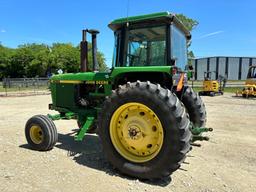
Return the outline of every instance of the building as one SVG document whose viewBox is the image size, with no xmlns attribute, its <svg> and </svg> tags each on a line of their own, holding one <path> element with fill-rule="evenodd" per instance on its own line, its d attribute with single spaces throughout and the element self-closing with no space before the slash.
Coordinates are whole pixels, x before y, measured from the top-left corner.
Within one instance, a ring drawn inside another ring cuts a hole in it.
<svg viewBox="0 0 256 192">
<path fill-rule="evenodd" d="M 245 80 L 247 77 L 247 73 L 250 65 L 256 65 L 256 57 L 229 57 L 219 56 L 217 57 L 210 57 L 193 59 L 192 62 L 195 72 L 195 80 L 203 80 L 204 78 L 204 72 L 211 71 L 215 71 L 216 73 L 211 75 L 213 79 L 217 79 L 219 75 L 226 76 L 228 80 Z"/>
</svg>

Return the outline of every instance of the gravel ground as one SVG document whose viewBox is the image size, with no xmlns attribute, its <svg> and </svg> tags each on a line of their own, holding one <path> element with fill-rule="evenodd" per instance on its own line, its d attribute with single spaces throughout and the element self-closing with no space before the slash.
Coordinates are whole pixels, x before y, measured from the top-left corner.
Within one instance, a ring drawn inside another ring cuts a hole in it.
<svg viewBox="0 0 256 192">
<path fill-rule="evenodd" d="M 50 95 L 19 97 L 0 97 L 0 191 L 69 191 L 102 191 L 106 192 L 123 191 L 151 191 L 185 192 L 189 191 L 200 192 L 220 192 L 224 191 L 231 192 L 252 192 L 256 190 L 256 100 L 236 98 L 229 94 L 223 96 L 203 98 L 207 107 L 208 117 L 207 127 L 214 127 L 214 132 L 207 134 L 212 139 L 208 142 L 202 142 L 202 148 L 194 147 L 185 161 L 189 164 L 184 164 L 181 170 L 176 171 L 170 178 L 154 182 L 142 181 L 127 177 L 114 170 L 104 157 L 98 137 L 94 135 L 87 135 L 83 142 L 75 142 L 72 136 L 76 128 L 76 122 L 72 120 L 66 121 L 64 120 L 55 122 L 59 133 L 59 139 L 57 145 L 53 150 L 46 152 L 41 152 L 30 150 L 26 142 L 24 135 L 24 126 L 27 119 L 36 114 L 43 114 L 52 113 L 52 111 L 48 111 L 47 107 L 50 102 Z"/>
</svg>

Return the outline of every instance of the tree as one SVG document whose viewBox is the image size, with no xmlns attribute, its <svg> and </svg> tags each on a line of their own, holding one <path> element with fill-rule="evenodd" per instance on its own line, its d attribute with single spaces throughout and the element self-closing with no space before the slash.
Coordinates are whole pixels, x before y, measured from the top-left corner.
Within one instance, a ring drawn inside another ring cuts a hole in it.
<svg viewBox="0 0 256 192">
<path fill-rule="evenodd" d="M 18 48 L 14 49 L 10 49 L 1 45 L 0 46 L 0 80 L 4 77 L 33 77 L 37 76 L 44 77 L 51 73 L 57 73 L 57 69 L 61 69 L 65 72 L 78 72 L 80 63 L 80 53 L 79 46 L 74 46 L 69 43 L 55 43 L 51 46 L 44 44 L 26 44 L 18 46 Z M 102 52 L 97 52 L 97 57 L 100 68 L 100 71 L 104 71 L 107 67 L 105 63 L 105 58 Z M 91 44 L 89 44 L 89 59 L 89 69 L 92 69 Z"/>
<path fill-rule="evenodd" d="M 8 72 L 7 72 L 10 66 L 10 61 L 12 56 L 14 52 L 14 50 L 12 49 L 7 48 L 3 46 L 0 43 L 0 78 L 1 80 L 4 76 L 8 76 Z"/>
<path fill-rule="evenodd" d="M 58 69 L 62 69 L 65 72 L 77 72 L 79 71 L 79 67 L 80 57 L 79 50 L 71 44 L 69 43 L 54 43 L 52 47 L 51 46 L 50 60 L 49 64 L 48 69 L 50 68 L 52 72 L 56 72 Z"/>
<path fill-rule="evenodd" d="M 190 32 L 191 31 L 199 24 L 199 22 L 193 19 L 189 18 L 182 14 L 176 14 L 176 16 Z"/>
<path fill-rule="evenodd" d="M 30 77 L 41 76 L 45 76 L 45 69 L 48 62 L 49 51 L 47 45 L 41 44 L 24 44 L 15 49 L 14 53 L 11 58 L 10 65 L 8 72 L 8 76 L 13 77 Z"/>
<path fill-rule="evenodd" d="M 52 69 L 61 69 L 66 72 L 78 72 L 80 68 L 80 50 L 79 46 L 74 47 L 72 44 L 55 43 L 52 47 L 52 50 L 50 58 L 51 58 L 51 65 Z M 99 50 L 97 53 L 97 59 L 99 64 L 100 70 L 100 71 L 104 71 L 107 67 L 105 63 L 105 58 L 103 54 Z M 89 44 L 88 47 L 88 61 L 89 65 L 88 66 L 89 70 L 92 70 L 92 55 L 91 44 Z"/>
</svg>

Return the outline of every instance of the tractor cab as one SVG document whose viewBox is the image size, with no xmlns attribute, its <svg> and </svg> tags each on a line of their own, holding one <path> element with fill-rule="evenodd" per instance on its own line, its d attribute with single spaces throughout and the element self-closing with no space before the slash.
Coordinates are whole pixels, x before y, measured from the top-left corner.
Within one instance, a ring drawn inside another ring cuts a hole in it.
<svg viewBox="0 0 256 192">
<path fill-rule="evenodd" d="M 111 22 L 108 26 L 114 31 L 115 41 L 113 59 L 113 68 L 118 67 L 136 67 L 159 66 L 157 67 L 166 66 L 172 66 L 176 65 L 179 69 L 184 70 L 187 63 L 187 44 L 191 37 L 189 32 L 176 17 L 176 16 L 167 12 L 159 13 L 118 19 Z"/>
</svg>

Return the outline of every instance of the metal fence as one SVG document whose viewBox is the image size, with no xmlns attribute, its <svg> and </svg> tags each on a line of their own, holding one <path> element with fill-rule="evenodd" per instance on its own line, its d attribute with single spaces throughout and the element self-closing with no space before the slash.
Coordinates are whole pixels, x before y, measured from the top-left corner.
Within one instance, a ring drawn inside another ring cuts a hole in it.
<svg viewBox="0 0 256 192">
<path fill-rule="evenodd" d="M 47 78 L 4 78 L 2 82 L 0 82 L 0 96 L 10 96 L 15 95 L 13 96 L 25 95 L 46 94 L 44 93 L 48 92 L 49 83 L 49 79 Z"/>
<path fill-rule="evenodd" d="M 48 86 L 49 84 L 49 79 L 47 78 L 4 78 L 3 81 L 3 88 L 22 87 L 33 87 Z"/>
</svg>

